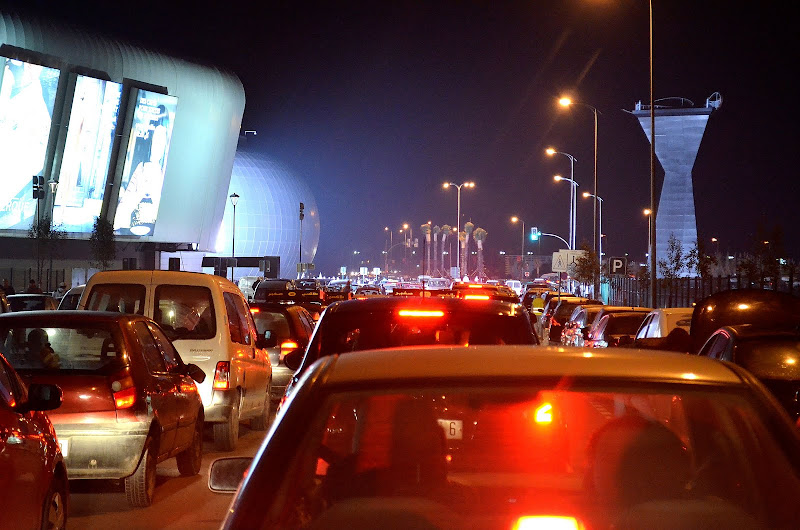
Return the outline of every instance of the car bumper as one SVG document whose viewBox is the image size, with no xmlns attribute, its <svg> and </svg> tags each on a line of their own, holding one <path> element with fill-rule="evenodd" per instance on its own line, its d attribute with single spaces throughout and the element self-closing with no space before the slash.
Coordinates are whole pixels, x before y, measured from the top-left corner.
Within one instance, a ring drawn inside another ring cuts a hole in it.
<svg viewBox="0 0 800 530">
<path fill-rule="evenodd" d="M 129 422 L 116 424 L 55 425 L 56 435 L 61 446 L 69 479 L 119 479 L 132 475 L 140 460 L 149 431 L 149 422 Z"/>
<path fill-rule="evenodd" d="M 231 412 L 236 402 L 239 398 L 238 392 L 235 388 L 228 390 L 212 390 L 211 399 L 209 404 L 204 406 L 204 419 L 206 423 L 217 423 L 226 422 L 230 418 Z"/>
</svg>

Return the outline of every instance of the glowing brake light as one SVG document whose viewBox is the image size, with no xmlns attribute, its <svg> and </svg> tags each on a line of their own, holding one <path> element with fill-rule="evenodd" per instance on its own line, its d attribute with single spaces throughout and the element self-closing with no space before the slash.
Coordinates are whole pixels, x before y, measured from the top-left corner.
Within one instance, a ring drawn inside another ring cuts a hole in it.
<svg viewBox="0 0 800 530">
<path fill-rule="evenodd" d="M 136 389 L 132 378 L 124 372 L 122 372 L 119 379 L 115 380 L 111 383 L 111 388 L 116 409 L 118 410 L 130 408 L 136 403 Z"/>
<path fill-rule="evenodd" d="M 482 289 L 485 287 L 481 284 L 470 284 L 469 283 L 468 288 L 473 289 Z"/>
<path fill-rule="evenodd" d="M 215 375 L 214 373 L 213 389 L 220 390 L 228 390 L 230 385 L 230 361 L 219 361 L 216 366 Z"/>
<path fill-rule="evenodd" d="M 489 300 L 491 296 L 485 295 L 476 295 L 468 294 L 464 296 L 465 301 L 466 300 Z"/>
<path fill-rule="evenodd" d="M 280 358 L 282 359 L 290 352 L 297 349 L 300 346 L 297 342 L 289 340 L 284 342 L 280 344 Z"/>
<path fill-rule="evenodd" d="M 544 403 L 536 408 L 534 417 L 536 424 L 548 424 L 552 422 L 552 404 L 548 403 Z"/>
<path fill-rule="evenodd" d="M 256 307 L 251 307 L 250 310 L 251 314 L 255 314 L 260 312 L 260 309 Z"/>
<path fill-rule="evenodd" d="M 537 516 L 525 516 L 518 518 L 511 530 L 581 530 L 585 527 L 574 517 L 566 516 L 543 515 Z"/>
<path fill-rule="evenodd" d="M 444 312 L 440 310 L 400 310 L 398 313 L 399 316 L 406 317 L 444 317 Z"/>
</svg>

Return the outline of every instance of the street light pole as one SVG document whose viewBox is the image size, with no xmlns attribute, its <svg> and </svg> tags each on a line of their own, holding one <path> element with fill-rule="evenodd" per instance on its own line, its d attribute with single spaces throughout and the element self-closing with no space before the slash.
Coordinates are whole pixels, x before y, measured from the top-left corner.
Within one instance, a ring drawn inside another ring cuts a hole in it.
<svg viewBox="0 0 800 530">
<path fill-rule="evenodd" d="M 656 297 L 656 254 L 655 250 L 656 242 L 656 221 L 653 217 L 655 210 L 655 148 L 656 134 L 655 130 L 653 64 L 653 11 L 652 0 L 649 0 L 649 47 L 650 121 L 651 140 L 650 145 L 650 208 L 649 239 L 651 240 L 649 261 L 650 265 L 651 277 L 650 285 L 651 303 L 651 308 L 658 308 Z"/>
<path fill-rule="evenodd" d="M 234 282 L 234 272 L 236 260 L 235 255 L 235 232 L 236 212 L 236 208 L 240 195 L 234 193 L 229 196 L 231 200 L 233 207 L 232 239 L 232 252 L 231 275 L 231 281 Z"/>
<path fill-rule="evenodd" d="M 651 231 L 652 215 L 652 210 L 648 208 L 643 210 L 644 215 L 648 217 L 648 254 L 647 256 L 649 261 L 652 254 L 652 235 Z"/>
<path fill-rule="evenodd" d="M 572 249 L 576 249 L 576 189 L 571 187 L 570 192 L 571 198 L 570 229 L 569 242 L 568 246 Z M 574 163 L 578 160 L 572 154 L 559 151 L 551 147 L 549 147 L 544 151 L 550 156 L 557 154 L 565 156 L 570 160 L 570 179 L 575 182 L 574 171 Z"/>
<path fill-rule="evenodd" d="M 524 259 L 525 253 L 524 255 L 525 235 L 525 224 L 523 220 L 516 216 L 514 216 L 510 219 L 512 223 L 517 223 L 517 222 L 521 223 L 522 231 L 521 248 L 520 273 L 520 277 L 524 279 L 523 269 L 524 271 Z"/>
<path fill-rule="evenodd" d="M 458 237 L 460 230 L 460 221 L 461 217 L 460 212 L 460 194 L 462 186 L 469 188 L 475 188 L 475 182 L 465 182 L 461 184 L 457 184 L 452 182 L 445 182 L 443 186 L 445 190 L 452 186 L 457 188 L 457 214 L 458 218 L 455 225 L 456 231 L 456 237 Z M 460 264 L 460 249 L 459 251 L 460 242 L 457 240 L 456 250 L 457 248 L 456 259 L 456 267 L 459 273 L 458 275 L 459 281 L 461 277 Z"/>
<path fill-rule="evenodd" d="M 583 196 L 584 198 L 593 197 L 598 204 L 598 211 L 599 213 L 598 218 L 599 219 L 598 226 L 598 230 L 600 234 L 599 249 L 599 259 L 602 266 L 602 236 L 603 238 L 602 230 L 602 207 L 603 199 L 600 197 L 590 193 L 584 191 Z"/>
<path fill-rule="evenodd" d="M 575 200 L 577 193 L 578 182 L 571 178 L 565 178 L 559 175 L 554 175 L 554 181 L 566 181 L 570 183 L 570 226 L 569 237 L 570 241 L 568 244 L 568 248 L 572 251 L 575 247 L 575 239 L 576 217 L 576 205 Z"/>
</svg>

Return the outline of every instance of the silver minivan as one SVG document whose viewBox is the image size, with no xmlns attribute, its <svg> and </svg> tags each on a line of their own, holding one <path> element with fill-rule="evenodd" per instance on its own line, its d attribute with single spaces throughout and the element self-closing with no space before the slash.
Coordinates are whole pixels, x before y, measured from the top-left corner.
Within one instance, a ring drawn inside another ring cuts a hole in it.
<svg viewBox="0 0 800 530">
<path fill-rule="evenodd" d="M 194 272 L 127 270 L 98 272 L 88 281 L 78 304 L 78 309 L 142 314 L 155 320 L 164 330 L 185 362 L 195 364 L 209 375 L 204 382 L 197 385 L 204 407 L 205 422 L 213 424 L 214 441 L 220 450 L 233 450 L 237 443 L 240 421 L 249 420 L 252 429 L 265 430 L 271 421 L 270 393 L 272 367 L 262 339 L 258 334 L 246 300 L 236 285 L 223 277 Z"/>
</svg>

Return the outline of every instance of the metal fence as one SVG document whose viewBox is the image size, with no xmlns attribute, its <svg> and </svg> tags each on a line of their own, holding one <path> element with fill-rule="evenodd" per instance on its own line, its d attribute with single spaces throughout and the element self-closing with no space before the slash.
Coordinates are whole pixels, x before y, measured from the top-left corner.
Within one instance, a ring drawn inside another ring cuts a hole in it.
<svg viewBox="0 0 800 530">
<path fill-rule="evenodd" d="M 750 278 L 741 275 L 709 277 L 689 277 L 673 279 L 657 279 L 656 290 L 657 305 L 653 305 L 651 301 L 649 280 L 625 277 L 612 277 L 610 281 L 608 304 L 615 305 L 668 308 L 669 307 L 690 307 L 698 301 L 716 292 L 741 288 L 756 288 L 780 291 L 795 295 L 800 295 L 800 285 L 794 275 L 774 280 L 770 278 Z"/>
<path fill-rule="evenodd" d="M 4 279 L 8 279 L 10 284 L 13 286 L 17 293 L 23 293 L 28 286 L 30 279 L 37 280 L 37 283 L 43 292 L 47 293 L 56 290 L 60 282 L 64 281 L 69 285 L 70 281 L 67 278 L 67 269 L 43 269 L 41 272 L 41 282 L 37 276 L 37 272 L 36 268 L 8 268 L 0 268 L 0 282 Z M 0 283 L 1 288 L 3 283 Z"/>
</svg>

